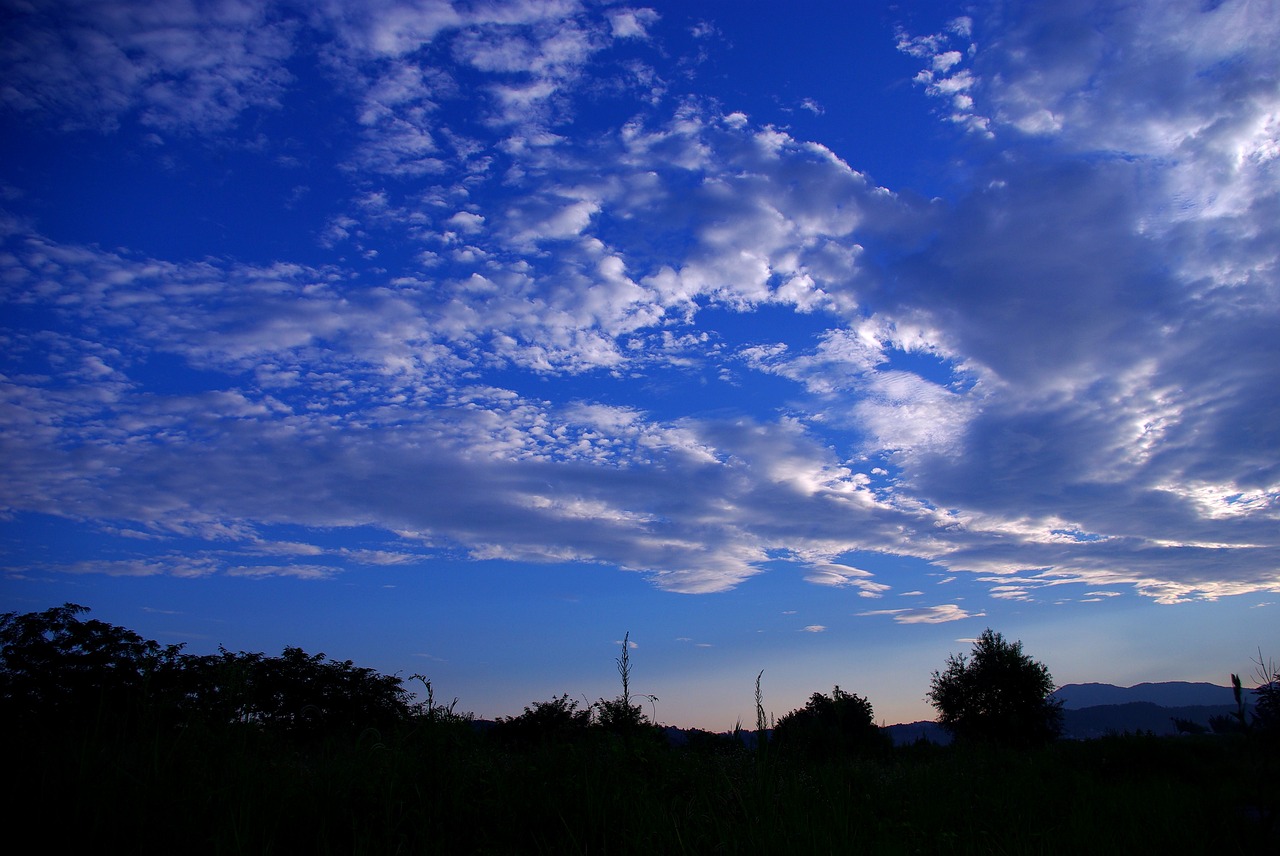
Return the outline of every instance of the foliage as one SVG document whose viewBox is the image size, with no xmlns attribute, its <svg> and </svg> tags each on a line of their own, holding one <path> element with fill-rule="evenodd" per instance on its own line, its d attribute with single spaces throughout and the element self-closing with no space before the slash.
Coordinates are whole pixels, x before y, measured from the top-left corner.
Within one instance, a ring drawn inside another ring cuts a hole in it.
<svg viewBox="0 0 1280 856">
<path fill-rule="evenodd" d="M 96 620 L 81 620 L 86 607 L 67 604 L 38 613 L 0 615 L 0 705 L 7 716 L 17 721 L 123 723 L 232 725 L 249 724 L 281 730 L 358 730 L 368 727 L 385 727 L 410 715 L 409 695 L 399 678 L 287 646 L 280 657 L 221 649 L 218 655 L 183 655 L 180 645 L 162 646 L 127 629 Z"/>
<path fill-rule="evenodd" d="M 584 735 L 592 725 L 593 711 L 592 707 L 580 709 L 577 700 L 570 698 L 566 693 L 547 701 L 534 703 L 525 707 L 520 715 L 498 719 L 493 730 L 495 738 L 508 744 L 523 746 L 571 741 Z"/>
<path fill-rule="evenodd" d="M 1280 734 L 1280 674 L 1275 674 L 1268 683 L 1261 686 L 1255 690 L 1257 698 L 1255 710 L 1255 721 L 1264 730 Z"/>
<path fill-rule="evenodd" d="M 433 684 L 429 678 L 419 674 L 414 674 L 409 678 L 421 682 L 426 692 L 426 697 L 412 706 L 412 715 L 414 719 L 434 724 L 447 723 L 453 725 L 463 725 L 473 722 L 474 714 L 470 712 L 461 712 L 457 710 L 459 700 L 456 696 L 448 703 L 436 702 Z"/>
<path fill-rule="evenodd" d="M 927 699 L 938 712 L 938 722 L 960 740 L 999 743 L 1022 746 L 1042 744 L 1057 737 L 1062 729 L 1062 703 L 1052 698 L 1055 685 L 1047 667 L 1024 654 L 1021 642 L 1006 642 L 1002 635 L 987 628 L 975 643 L 970 658 L 962 654 L 949 657 L 944 672 L 934 671 Z"/>
<path fill-rule="evenodd" d="M 1234 673 L 1230 675 L 1236 709 L 1228 715 L 1219 715 L 1210 718 L 1210 724 L 1215 733 L 1239 733 L 1260 735 L 1266 737 L 1280 738 L 1280 670 L 1273 661 L 1265 661 L 1260 649 L 1255 662 L 1255 677 L 1259 685 L 1252 690 L 1254 697 L 1252 712 L 1245 700 L 1245 693 L 1240 676 Z"/>
<path fill-rule="evenodd" d="M 1210 729 L 1194 721 L 1178 717 L 1170 717 L 1176 732 L 1180 734 L 1204 734 Z M 1230 719 L 1225 717 L 1209 717 L 1210 727 L 1216 733 L 1220 733 L 1220 729 L 1226 729 L 1222 721 L 1215 724 L 1215 720 Z"/>
<path fill-rule="evenodd" d="M 1280 739 L 1280 668 L 1272 661 L 1265 661 L 1260 649 L 1255 671 L 1259 684 L 1253 691 L 1255 698 L 1254 717 L 1253 724 L 1263 733 Z"/>
<path fill-rule="evenodd" d="M 1211 715 L 1208 719 L 1208 726 L 1210 731 L 1215 734 L 1241 734 L 1248 733 L 1250 729 L 1248 706 L 1244 699 L 1242 683 L 1239 675 L 1232 673 L 1230 677 L 1236 709 L 1228 714 L 1219 714 Z M 1193 731 L 1188 733 L 1204 733 L 1204 728 L 1200 727 L 1198 731 Z M 1178 732 L 1183 733 L 1183 726 L 1178 726 Z M 1180 721 L 1174 719 L 1175 725 Z"/>
<path fill-rule="evenodd" d="M 374 670 L 356 666 L 350 661 L 328 660 L 324 654 L 311 655 L 296 647 L 286 647 L 278 657 L 246 652 L 233 653 L 222 647 L 219 654 L 185 660 L 188 691 L 200 710 L 215 723 L 252 723 L 267 727 L 296 731 L 357 730 L 368 727 L 385 727 L 408 716 L 410 709 L 407 693 L 399 677 L 382 675 Z"/>
<path fill-rule="evenodd" d="M 755 683 L 755 696 L 756 726 L 755 733 L 757 749 L 767 747 L 769 733 L 776 724 L 772 717 L 765 713 L 761 683 L 763 674 L 763 669 L 758 673 Z"/>
<path fill-rule="evenodd" d="M 814 692 L 804 707 L 790 712 L 777 721 L 773 731 L 773 741 L 780 749 L 801 751 L 815 758 L 832 757 L 887 748 L 890 742 L 875 724 L 873 708 L 868 700 L 857 695 L 845 692 L 837 685 L 830 696 Z"/>
<path fill-rule="evenodd" d="M 649 724 L 649 720 L 639 703 L 631 704 L 624 697 L 620 696 L 614 699 L 599 699 L 594 706 L 597 720 L 600 726 L 607 731 L 618 733 L 630 732 Z"/>
<path fill-rule="evenodd" d="M 652 726 L 652 723 L 644 713 L 640 703 L 633 702 L 630 687 L 630 679 L 631 667 L 629 653 L 629 631 L 621 644 L 621 655 L 615 661 L 622 685 L 622 694 L 612 700 L 600 699 L 594 705 L 598 724 L 607 731 L 622 734 L 636 732 Z M 639 696 L 648 700 L 652 703 L 658 700 L 656 696 L 643 694 Z"/>
<path fill-rule="evenodd" d="M 123 719 L 138 713 L 150 698 L 176 699 L 182 663 L 181 646 L 163 646 L 143 638 L 135 632 L 97 620 L 82 620 L 78 617 L 89 608 L 69 603 L 37 613 L 0 615 L 0 711 L 16 722 L 39 718 L 42 722 Z"/>
</svg>

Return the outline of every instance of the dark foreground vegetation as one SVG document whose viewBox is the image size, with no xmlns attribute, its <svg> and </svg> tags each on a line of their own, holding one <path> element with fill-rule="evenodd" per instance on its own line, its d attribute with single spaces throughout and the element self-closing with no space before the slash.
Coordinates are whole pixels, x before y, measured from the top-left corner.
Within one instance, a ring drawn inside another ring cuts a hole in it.
<svg viewBox="0 0 1280 856">
<path fill-rule="evenodd" d="M 778 720 L 771 740 L 693 732 L 678 746 L 646 718 L 632 694 L 626 647 L 617 662 L 623 694 L 585 707 L 567 696 L 532 704 L 521 714 L 483 727 L 432 696 L 415 702 L 399 679 L 289 648 L 281 658 L 237 652 L 194 658 L 107 624 L 80 619 L 80 609 L 70 605 L 38 614 L 0 616 L 0 697 L 4 722 L 4 805 L 10 841 L 37 841 L 58 852 L 352 854 L 701 853 L 1276 853 L 1280 769 L 1275 728 L 1241 710 L 1240 728 L 1228 733 L 1162 738 L 1129 734 L 1082 742 L 961 737 L 948 748 L 924 744 L 893 748 L 873 726 L 869 702 L 837 688 Z M 966 673 L 963 661 L 934 678 Z M 758 736 L 769 725 L 758 703 Z"/>
</svg>

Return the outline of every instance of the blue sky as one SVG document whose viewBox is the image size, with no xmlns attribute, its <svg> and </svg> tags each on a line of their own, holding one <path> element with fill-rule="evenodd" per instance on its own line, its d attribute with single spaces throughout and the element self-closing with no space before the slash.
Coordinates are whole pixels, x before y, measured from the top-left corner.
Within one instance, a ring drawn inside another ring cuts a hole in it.
<svg viewBox="0 0 1280 856">
<path fill-rule="evenodd" d="M 779 716 L 834 684 L 868 697 L 886 722 L 927 718 L 928 675 L 988 625 L 1023 643 L 1059 681 L 1216 680 L 1275 650 L 1280 564 L 1280 95 L 1280 18 L 1268 2 L 857 4 L 522 2 L 4 2 L 0 42 L 0 607 L 26 612 L 71 600 L 160 641 L 274 652 L 288 644 L 403 675 L 425 673 L 463 708 L 491 718 L 563 692 L 589 699 L 615 695 L 618 641 L 631 632 L 635 690 L 655 695 L 659 721 L 719 730 L 754 721 L 754 679 L 762 669 L 766 706 Z"/>
</svg>

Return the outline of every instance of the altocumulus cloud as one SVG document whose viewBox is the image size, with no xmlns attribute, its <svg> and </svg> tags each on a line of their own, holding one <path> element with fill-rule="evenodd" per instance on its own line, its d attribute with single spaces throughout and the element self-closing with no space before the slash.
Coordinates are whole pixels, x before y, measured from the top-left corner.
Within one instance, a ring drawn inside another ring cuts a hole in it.
<svg viewBox="0 0 1280 856">
<path fill-rule="evenodd" d="M 977 573 L 997 597 L 1034 598 L 1046 586 L 1130 587 L 1165 602 L 1280 589 L 1280 307 L 1276 249 L 1280 244 L 1280 73 L 1267 48 L 1280 40 L 1275 14 L 1243 2 L 986 6 L 936 33 L 899 33 L 899 48 L 921 62 L 918 97 L 933 99 L 977 153 L 951 198 L 927 201 L 879 185 L 827 148 L 697 94 L 696 62 L 674 63 L 655 11 L 549 4 L 319 4 L 305 14 L 283 4 L 205 3 L 197 14 L 148 3 L 55 4 L 15 10 L 1 46 L 4 109 L 25 120 L 160 144 L 196 139 L 298 161 L 295 140 L 262 138 L 250 129 L 266 117 L 292 117 L 304 96 L 322 99 L 336 126 L 332 152 L 303 152 L 318 179 L 345 189 L 298 258 L 238 258 L 232 247 L 212 247 L 204 258 L 57 237 L 18 214 L 2 218 L 4 513 L 49 515 L 156 546 L 143 560 L 62 566 L 118 574 L 327 576 L 353 566 L 407 563 L 446 549 L 479 558 L 596 563 L 641 572 L 669 591 L 728 590 L 780 558 L 801 564 L 809 581 L 877 598 L 894 584 L 839 561 L 854 550 L 922 557 L 949 572 Z M 383 542 L 343 553 L 272 533 L 280 526 L 377 530 Z M 934 624 L 980 614 L 949 605 L 859 614 Z M 740 321 L 765 312 L 803 320 L 816 334 L 741 332 Z M 717 408 L 654 388 L 715 389 L 722 399 L 765 379 L 760 395 Z M 1075 34 L 1078 44 L 1043 41 L 1048 32 Z M 169 553 L 178 536 L 205 545 Z"/>
</svg>

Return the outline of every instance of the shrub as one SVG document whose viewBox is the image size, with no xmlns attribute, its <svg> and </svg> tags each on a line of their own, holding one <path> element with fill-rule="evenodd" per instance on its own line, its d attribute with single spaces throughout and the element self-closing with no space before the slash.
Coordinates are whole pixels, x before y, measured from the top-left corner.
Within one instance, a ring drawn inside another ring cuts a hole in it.
<svg viewBox="0 0 1280 856">
<path fill-rule="evenodd" d="M 585 734 L 592 724 L 592 707 L 580 709 L 577 700 L 570 698 L 567 693 L 544 702 L 535 702 L 530 706 L 525 706 L 523 712 L 517 716 L 498 719 L 493 730 L 494 738 L 511 745 L 524 746 L 546 743 L 558 743 L 576 739 Z"/>
<path fill-rule="evenodd" d="M 594 705 L 599 725 L 607 731 L 621 734 L 637 732 L 655 726 L 645 715 L 640 703 L 633 703 L 630 685 L 629 631 L 621 644 L 621 655 L 615 661 L 622 685 L 622 694 L 613 700 L 600 699 Z M 641 693 L 640 697 L 656 703 L 658 697 Z"/>
<path fill-rule="evenodd" d="M 872 706 L 867 699 L 844 691 L 836 686 L 830 696 L 815 692 L 804 707 L 784 715 L 774 726 L 773 741 L 783 751 L 799 751 L 818 758 L 859 753 L 887 747 L 890 741 L 875 724 Z"/>
</svg>

